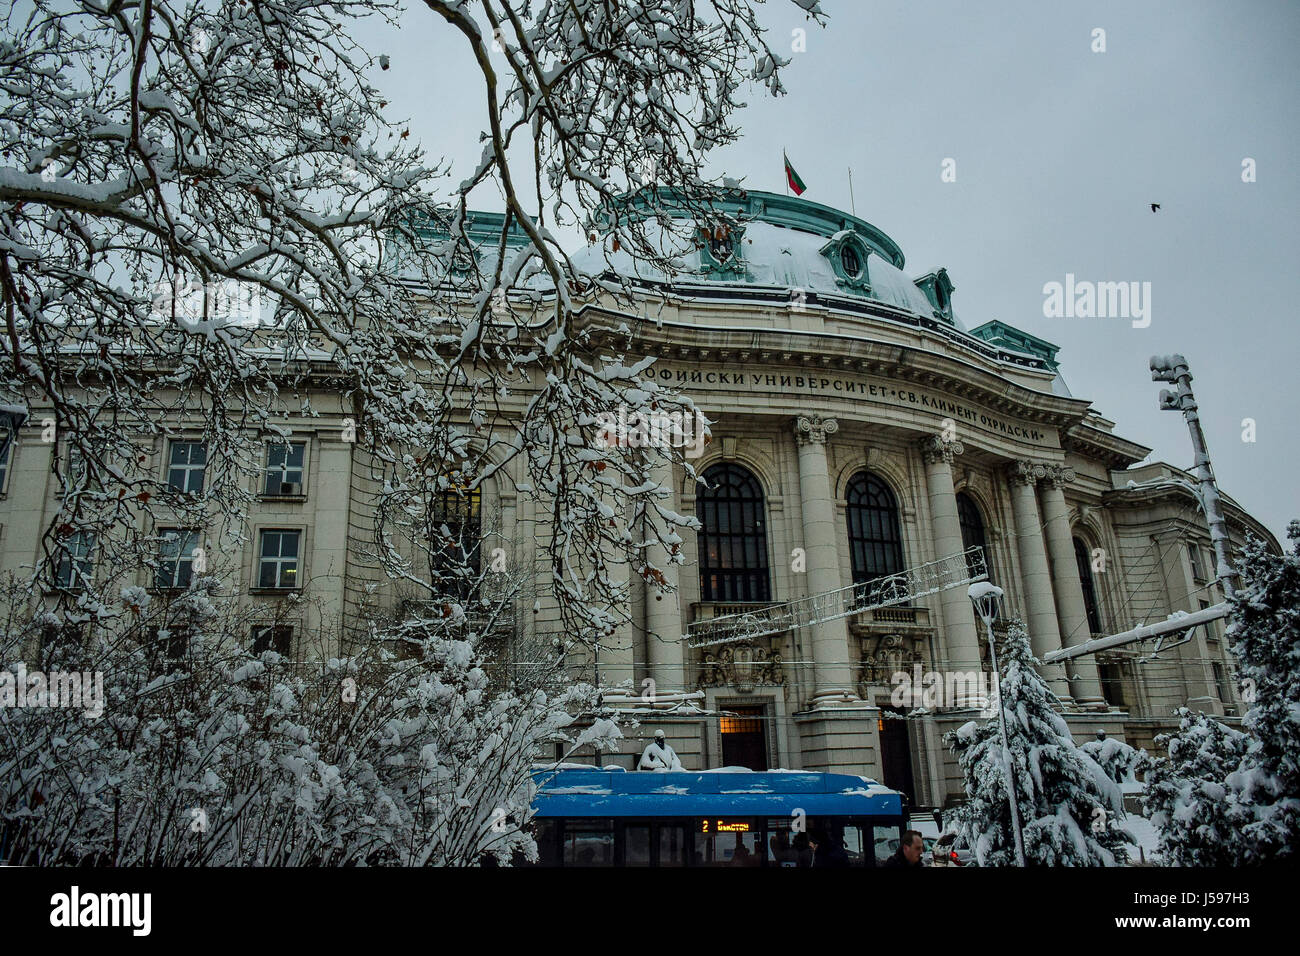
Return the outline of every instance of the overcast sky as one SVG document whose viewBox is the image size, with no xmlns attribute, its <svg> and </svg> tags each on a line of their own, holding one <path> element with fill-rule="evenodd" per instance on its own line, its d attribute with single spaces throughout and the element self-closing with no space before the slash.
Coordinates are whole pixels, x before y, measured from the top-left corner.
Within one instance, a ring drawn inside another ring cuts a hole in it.
<svg viewBox="0 0 1300 956">
<path fill-rule="evenodd" d="M 1300 247 L 1300 180 L 1296 167 L 1300 80 L 1300 2 L 1141 2 L 1089 3 L 820 0 L 831 19 L 825 30 L 809 23 L 792 3 L 770 0 L 762 10 L 776 46 L 789 51 L 792 28 L 807 27 L 807 52 L 790 54 L 785 97 L 775 100 L 755 90 L 739 120 L 746 136 L 717 155 L 715 171 L 742 178 L 752 188 L 783 192 L 782 147 L 807 185 L 806 198 L 848 210 L 851 166 L 857 213 L 900 243 L 913 277 L 945 265 L 955 285 L 954 308 L 968 328 L 996 318 L 1057 344 L 1065 379 L 1076 396 L 1090 399 L 1122 436 L 1155 448 L 1151 458 L 1190 467 L 1190 442 L 1180 414 L 1157 409 L 1158 384 L 1150 381 L 1147 360 L 1152 353 L 1182 352 L 1189 361 L 1219 484 L 1285 542 L 1286 521 L 1300 515 L 1300 435 L 1295 388 L 1300 340 L 1295 298 Z M 429 153 L 452 160 L 457 180 L 479 158 L 484 102 L 462 40 L 418 4 L 406 14 L 401 31 L 367 29 L 366 45 L 393 58 L 390 71 L 374 76 Z M 1150 325 L 1140 329 L 1124 318 L 1045 318 L 1043 284 L 1078 280 L 1151 282 Z M 1256 160 L 1257 182 L 1242 182 L 1242 162 Z M 955 159 L 956 182 L 941 181 L 942 163 Z M 1256 442 L 1241 440 L 1246 417 L 1256 422 Z M 1095 28 L 1105 29 L 1106 52 L 1093 52 Z"/>
</svg>

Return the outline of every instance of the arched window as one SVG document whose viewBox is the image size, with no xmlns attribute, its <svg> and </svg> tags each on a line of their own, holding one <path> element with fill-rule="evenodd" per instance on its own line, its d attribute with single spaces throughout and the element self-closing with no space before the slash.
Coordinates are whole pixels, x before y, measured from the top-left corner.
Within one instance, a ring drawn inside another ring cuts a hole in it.
<svg viewBox="0 0 1300 956">
<path fill-rule="evenodd" d="M 1091 632 L 1095 634 L 1102 631 L 1098 605 L 1091 568 L 1091 561 L 1088 547 L 1079 537 L 1073 537 L 1073 543 L 1079 577 L 1082 588 L 1088 622 Z"/>
<path fill-rule="evenodd" d="M 452 476 L 453 483 L 434 502 L 429 511 L 429 529 L 431 570 L 435 579 L 451 594 L 465 601 L 471 596 L 480 571 L 481 544 L 483 539 L 480 489 L 467 487 L 460 475 Z"/>
<path fill-rule="evenodd" d="M 967 493 L 961 492 L 956 495 L 957 508 L 962 539 L 963 551 L 975 547 L 981 548 L 984 558 L 984 563 L 989 579 L 993 578 L 990 555 L 986 542 L 985 527 L 977 506 Z M 968 569 L 973 577 L 976 572 L 976 564 L 968 558 Z"/>
<path fill-rule="evenodd" d="M 705 470 L 697 492 L 696 513 L 702 527 L 698 534 L 701 600 L 707 602 L 763 602 L 771 600 L 763 491 L 754 474 L 734 463 L 721 463 Z"/>
<path fill-rule="evenodd" d="M 898 508 L 895 497 L 886 484 L 875 475 L 864 471 L 855 475 L 849 483 L 846 496 L 852 579 L 854 584 L 863 584 L 903 570 L 903 556 Z"/>
</svg>

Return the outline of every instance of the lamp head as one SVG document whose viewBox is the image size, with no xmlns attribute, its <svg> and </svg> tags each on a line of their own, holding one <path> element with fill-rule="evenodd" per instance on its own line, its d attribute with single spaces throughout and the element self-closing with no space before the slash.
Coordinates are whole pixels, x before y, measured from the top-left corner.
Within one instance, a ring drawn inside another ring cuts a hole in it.
<svg viewBox="0 0 1300 956">
<path fill-rule="evenodd" d="M 968 590 L 968 596 L 974 605 L 977 613 L 986 626 L 990 626 L 997 616 L 999 602 L 1003 595 L 1003 590 L 986 582 L 980 582 L 971 586 Z"/>
</svg>

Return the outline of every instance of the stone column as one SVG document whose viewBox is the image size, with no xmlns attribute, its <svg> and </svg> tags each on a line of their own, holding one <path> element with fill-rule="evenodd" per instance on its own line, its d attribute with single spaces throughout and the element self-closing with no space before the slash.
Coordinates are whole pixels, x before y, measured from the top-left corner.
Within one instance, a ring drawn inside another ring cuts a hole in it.
<svg viewBox="0 0 1300 956">
<path fill-rule="evenodd" d="M 608 609 L 611 617 L 616 622 L 608 633 L 599 636 L 597 667 L 600 689 L 613 692 L 606 695 L 607 701 L 618 699 L 621 694 L 638 699 L 642 691 L 635 683 L 635 652 L 640 643 L 631 615 L 632 579 L 633 569 L 625 553 L 617 542 L 602 538 L 600 549 L 610 589 L 612 601 Z M 624 514 L 631 525 L 630 506 L 625 505 Z M 618 505 L 612 494 L 608 500 L 611 506 Z"/>
<path fill-rule="evenodd" d="M 1063 490 L 1064 485 L 1075 478 L 1075 472 L 1067 467 L 1049 467 L 1041 485 L 1042 508 L 1048 552 L 1051 556 L 1052 582 L 1063 648 L 1074 646 L 1089 640 L 1091 636 Z M 1073 697 L 1080 706 L 1095 709 L 1105 709 L 1095 658 L 1091 654 L 1073 659 L 1065 664 Z"/>
<path fill-rule="evenodd" d="M 952 474 L 952 459 L 965 450 L 959 441 L 945 440 L 936 434 L 923 439 L 920 444 L 925 463 L 928 496 L 937 558 L 963 552 L 963 543 Z M 981 668 L 981 657 L 973 607 L 963 587 L 950 587 L 939 592 L 944 624 L 944 645 L 949 666 L 955 671 L 973 671 L 978 675 Z M 976 705 L 976 700 L 957 701 L 957 706 Z"/>
<path fill-rule="evenodd" d="M 1034 485 L 1047 474 L 1045 466 L 1028 461 L 1015 461 L 1009 471 L 1012 493 L 1013 517 L 1025 599 L 1026 624 L 1033 653 L 1038 658 L 1060 647 L 1060 635 L 1050 574 L 1041 529 Z M 1069 691 L 1063 666 L 1059 665 L 1043 666 L 1040 671 L 1051 689 L 1064 702 L 1069 702 Z"/>
<path fill-rule="evenodd" d="M 835 590 L 843 586 L 838 564 L 838 554 L 834 521 L 834 506 L 827 459 L 827 438 L 839 429 L 836 420 L 813 415 L 797 417 L 795 425 L 801 501 L 803 544 L 806 554 L 809 595 Z M 810 627 L 815 676 L 813 707 L 858 700 L 853 680 L 846 618 L 816 623 Z"/>
<path fill-rule="evenodd" d="M 645 609 L 646 657 L 650 675 L 655 681 L 656 693 L 687 690 L 686 656 L 679 589 L 679 565 L 669 562 L 668 550 L 659 542 L 646 549 L 646 558 L 664 575 L 661 582 L 647 580 L 645 590 Z M 673 462 L 660 455 L 651 467 L 649 478 L 668 490 L 667 497 L 658 499 L 659 507 L 672 512 L 678 511 Z M 657 515 L 652 514 L 645 519 L 659 534 L 676 537 L 676 533 L 667 529 L 664 521 Z M 672 589 L 672 593 L 660 593 L 659 584 Z"/>
</svg>

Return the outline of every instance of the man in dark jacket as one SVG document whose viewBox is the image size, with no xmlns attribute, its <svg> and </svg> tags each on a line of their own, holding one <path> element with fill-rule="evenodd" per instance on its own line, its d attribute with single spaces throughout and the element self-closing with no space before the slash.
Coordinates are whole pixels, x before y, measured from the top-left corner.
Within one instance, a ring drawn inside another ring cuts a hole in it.
<svg viewBox="0 0 1300 956">
<path fill-rule="evenodd" d="M 913 830 L 906 830 L 902 836 L 902 841 L 898 850 L 884 862 L 880 865 L 885 868 L 922 868 L 923 841 L 920 832 Z"/>
</svg>

